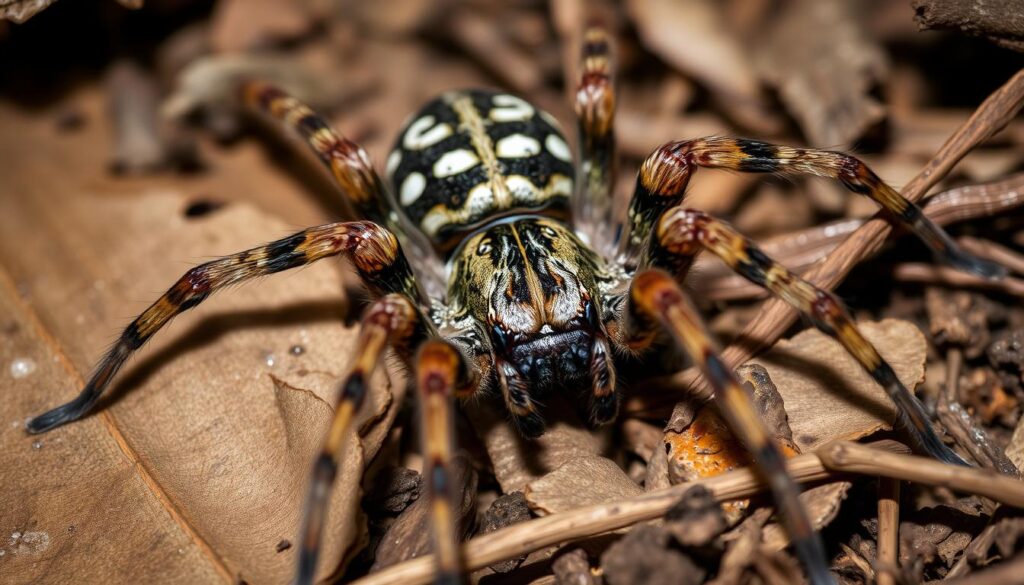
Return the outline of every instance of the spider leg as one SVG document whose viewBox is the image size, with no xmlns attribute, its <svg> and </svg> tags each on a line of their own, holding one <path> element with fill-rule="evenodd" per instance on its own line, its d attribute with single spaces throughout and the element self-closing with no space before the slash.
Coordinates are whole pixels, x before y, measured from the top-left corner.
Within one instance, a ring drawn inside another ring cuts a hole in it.
<svg viewBox="0 0 1024 585">
<path fill-rule="evenodd" d="M 259 277 L 310 264 L 323 258 L 343 254 L 349 257 L 365 283 L 375 296 L 391 293 L 402 293 L 413 299 L 421 298 L 410 267 L 395 236 L 385 229 L 371 222 L 341 222 L 310 228 L 271 243 L 208 262 L 190 269 L 163 295 L 132 322 L 102 359 L 81 393 L 73 400 L 32 419 L 27 425 L 29 433 L 40 433 L 82 417 L 94 404 L 124 363 L 153 335 L 176 316 L 196 306 L 218 290 Z"/>
<path fill-rule="evenodd" d="M 613 61 L 609 35 L 605 29 L 594 26 L 585 31 L 581 51 L 580 72 L 574 102 L 577 118 L 580 147 L 580 163 L 578 167 L 577 186 L 572 203 L 572 209 L 575 226 L 594 244 L 610 221 L 612 213 L 612 197 L 615 175 L 615 146 L 613 129 L 615 100 Z"/>
<path fill-rule="evenodd" d="M 620 243 L 620 249 L 628 259 L 635 257 L 661 213 L 681 202 L 692 172 L 698 167 L 726 169 L 740 172 L 775 173 L 786 175 L 813 175 L 837 179 L 849 190 L 869 197 L 916 235 L 943 260 L 955 268 L 989 278 L 1001 278 L 1006 270 L 997 264 L 976 257 L 961 249 L 945 231 L 924 215 L 921 209 L 884 182 L 863 162 L 847 153 L 782 146 L 750 140 L 718 137 L 709 137 L 693 140 L 669 143 L 660 147 L 643 162 L 629 211 L 629 231 Z"/>
<path fill-rule="evenodd" d="M 383 182 L 373 168 L 366 151 L 357 144 L 335 131 L 323 117 L 301 102 L 273 85 L 257 81 L 250 81 L 242 86 L 243 101 L 249 106 L 274 118 L 303 138 L 326 167 L 360 216 L 395 230 Z"/>
<path fill-rule="evenodd" d="M 682 278 L 695 257 L 704 248 L 715 254 L 737 273 L 753 283 L 763 287 L 806 315 L 818 329 L 838 340 L 844 347 L 888 394 L 896 405 L 900 420 L 921 448 L 937 459 L 956 464 L 965 464 L 963 460 L 944 444 L 935 432 L 921 403 L 899 380 L 891 367 L 857 328 L 839 299 L 796 275 L 766 255 L 752 242 L 726 223 L 699 211 L 677 207 L 670 210 L 661 217 L 649 242 L 644 265 L 664 268 L 672 271 L 677 278 Z"/>
<path fill-rule="evenodd" d="M 421 285 L 434 296 L 442 294 L 445 286 L 439 276 L 442 272 L 441 265 L 422 233 L 411 224 L 397 208 L 384 183 L 373 167 L 365 150 L 357 144 L 334 130 L 326 119 L 298 100 L 273 85 L 257 81 L 249 81 L 241 85 L 242 101 L 251 108 L 275 119 L 287 129 L 299 135 L 329 171 L 348 202 L 361 219 L 367 219 L 387 228 L 403 242 Z"/>
<path fill-rule="evenodd" d="M 456 584 L 462 569 L 459 554 L 456 511 L 458 507 L 455 491 L 450 483 L 449 467 L 454 448 L 453 395 L 466 396 L 475 392 L 479 383 L 478 371 L 472 370 L 460 352 L 448 342 L 437 339 L 426 341 L 421 347 L 416 358 L 415 377 L 419 400 L 422 436 L 421 441 L 424 457 L 424 476 L 428 489 L 434 549 L 437 561 L 435 584 Z"/>
<path fill-rule="evenodd" d="M 692 303 L 670 276 L 659 270 L 646 270 L 637 274 L 631 284 L 628 302 L 622 317 L 623 343 L 632 348 L 645 347 L 655 336 L 659 326 L 670 334 L 676 344 L 688 354 L 700 368 L 714 389 L 719 409 L 733 431 L 754 455 L 757 469 L 771 490 L 776 505 L 797 554 L 807 570 L 812 583 L 819 585 L 834 582 L 828 570 L 823 543 L 813 528 L 798 497 L 799 489 L 786 470 L 783 456 L 757 412 L 752 400 L 733 373 L 722 361 L 719 347 L 710 336 Z"/>
<path fill-rule="evenodd" d="M 312 583 L 315 571 L 329 498 L 338 469 L 338 457 L 356 415 L 364 400 L 368 381 L 389 345 L 407 362 L 413 348 L 422 343 L 430 332 L 431 327 L 407 296 L 400 294 L 390 294 L 375 301 L 367 310 L 362 319 L 353 367 L 342 384 L 333 418 L 320 452 L 313 466 L 303 517 L 296 583 L 302 585 Z"/>
</svg>

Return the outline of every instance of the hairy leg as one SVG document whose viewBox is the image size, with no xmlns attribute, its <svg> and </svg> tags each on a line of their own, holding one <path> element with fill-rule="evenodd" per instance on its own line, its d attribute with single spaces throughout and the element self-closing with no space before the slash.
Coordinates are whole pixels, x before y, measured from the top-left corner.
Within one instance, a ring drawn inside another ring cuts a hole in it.
<svg viewBox="0 0 1024 585">
<path fill-rule="evenodd" d="M 365 150 L 357 144 L 334 130 L 326 119 L 298 100 L 273 85 L 257 81 L 251 81 L 241 85 L 242 101 L 251 108 L 276 120 L 286 129 L 296 133 L 327 168 L 348 203 L 357 214 L 357 218 L 370 220 L 390 230 L 406 245 L 406 250 L 421 286 L 434 297 L 443 294 L 444 286 L 441 277 L 443 269 L 427 240 L 417 228 L 409 223 L 398 209 L 385 184 L 374 169 Z"/>
<path fill-rule="evenodd" d="M 361 216 L 393 230 L 397 229 L 390 216 L 390 208 L 383 182 L 374 170 L 364 149 L 333 129 L 326 119 L 298 100 L 272 85 L 263 82 L 253 81 L 244 84 L 242 88 L 243 101 L 249 106 L 270 116 L 303 138 L 310 148 L 328 169 L 349 202 Z"/>
<path fill-rule="evenodd" d="M 342 222 L 310 228 L 280 240 L 202 264 L 189 270 L 163 295 L 132 322 L 102 359 L 80 394 L 70 402 L 34 418 L 26 425 L 30 433 L 39 433 L 80 418 L 93 406 L 123 364 L 149 339 L 176 316 L 198 305 L 216 291 L 259 277 L 306 265 L 327 257 L 343 254 L 349 257 L 372 294 L 402 293 L 413 299 L 421 298 L 409 265 L 394 234 L 372 222 Z"/>
<path fill-rule="evenodd" d="M 369 379 L 389 345 L 408 363 L 414 348 L 422 343 L 430 333 L 431 327 L 407 296 L 400 294 L 390 294 L 375 301 L 367 310 L 362 319 L 353 367 L 342 384 L 330 428 L 312 470 L 303 518 L 296 583 L 306 585 L 313 583 L 324 523 L 327 516 L 327 506 L 338 470 L 338 458 L 345 440 L 349 436 L 353 421 L 364 400 Z"/>
<path fill-rule="evenodd" d="M 611 220 L 616 164 L 613 126 L 615 105 L 614 68 L 609 34 L 601 27 L 591 27 L 585 31 L 581 51 L 580 73 L 575 96 L 575 109 L 577 117 L 580 154 L 576 188 L 572 207 L 574 222 L 578 230 L 588 238 L 589 243 L 603 253 L 602 244 L 612 245 L 611 239 L 603 234 Z"/>
<path fill-rule="evenodd" d="M 719 257 L 733 270 L 751 282 L 765 288 L 807 316 L 817 328 L 837 339 L 887 393 L 896 405 L 900 420 L 921 448 L 935 458 L 951 463 L 964 464 L 963 460 L 944 444 L 934 431 L 921 403 L 899 380 L 891 367 L 857 328 L 847 311 L 836 297 L 804 280 L 767 256 L 751 241 L 724 222 L 698 211 L 677 207 L 662 215 L 650 240 L 644 264 L 669 270 L 679 278 L 683 277 L 697 254 L 705 249 Z"/>
<path fill-rule="evenodd" d="M 692 173 L 699 167 L 724 169 L 743 172 L 776 173 L 786 175 L 814 175 L 836 179 L 852 192 L 867 196 L 877 203 L 890 215 L 914 233 L 944 261 L 961 270 L 990 278 L 998 278 L 1005 274 L 1003 267 L 971 255 L 960 248 L 945 231 L 925 216 L 919 207 L 905 198 L 884 182 L 859 159 L 844 153 L 813 149 L 796 148 L 743 139 L 711 137 L 665 144 L 643 161 L 629 210 L 629 229 L 620 242 L 620 250 L 626 259 L 635 259 L 655 223 L 664 211 L 677 205 L 682 199 Z"/>
<path fill-rule="evenodd" d="M 712 386 L 719 409 L 733 431 L 753 454 L 757 469 L 771 490 L 777 508 L 795 549 L 815 585 L 832 583 L 822 542 L 814 530 L 798 497 L 799 489 L 786 470 L 783 457 L 757 412 L 752 400 L 735 375 L 721 360 L 720 349 L 707 332 L 695 308 L 674 280 L 660 269 L 639 272 L 634 278 L 622 323 L 623 343 L 637 350 L 650 343 L 660 329 L 668 332 L 677 345 L 691 357 Z"/>
<path fill-rule="evenodd" d="M 456 394 L 465 397 L 475 393 L 480 378 L 459 351 L 445 340 L 429 340 L 422 345 L 416 358 L 415 375 L 420 410 L 421 430 L 421 446 L 424 456 L 424 477 L 428 488 L 433 544 L 437 562 L 435 582 L 441 584 L 457 584 L 462 569 L 459 555 L 457 523 L 458 495 L 450 482 L 450 465 L 454 449 L 454 407 L 453 398 Z"/>
</svg>

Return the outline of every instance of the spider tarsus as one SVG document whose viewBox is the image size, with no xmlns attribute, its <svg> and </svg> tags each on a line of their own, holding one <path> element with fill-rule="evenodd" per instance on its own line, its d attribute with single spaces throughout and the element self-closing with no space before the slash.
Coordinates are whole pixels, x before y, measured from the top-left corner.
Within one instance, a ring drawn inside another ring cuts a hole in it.
<svg viewBox="0 0 1024 585">
<path fill-rule="evenodd" d="M 27 432 L 31 434 L 40 434 L 81 418 L 90 408 L 92 401 L 87 398 L 80 397 L 70 402 L 52 409 L 28 421 L 25 426 Z"/>
<path fill-rule="evenodd" d="M 974 256 L 958 250 L 952 251 L 945 258 L 947 264 L 960 271 L 976 275 L 991 281 L 997 281 L 1002 279 L 1007 275 L 1007 271 L 1005 267 L 994 262 Z"/>
<path fill-rule="evenodd" d="M 824 561 L 826 557 L 824 545 L 818 533 L 814 532 L 808 537 L 799 539 L 793 542 L 793 548 L 807 571 L 809 581 L 813 585 L 835 585 L 835 580 Z"/>
<path fill-rule="evenodd" d="M 927 425 L 924 429 L 918 430 L 910 418 L 905 407 L 897 409 L 898 417 L 898 423 L 906 429 L 922 451 L 934 459 L 952 465 L 968 467 L 974 467 L 965 460 L 943 442 L 935 432 L 931 425 Z"/>
</svg>

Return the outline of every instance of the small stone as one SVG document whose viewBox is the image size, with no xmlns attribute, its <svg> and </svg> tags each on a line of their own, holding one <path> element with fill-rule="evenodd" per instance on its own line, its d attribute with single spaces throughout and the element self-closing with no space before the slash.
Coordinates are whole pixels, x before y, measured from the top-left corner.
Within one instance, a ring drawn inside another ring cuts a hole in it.
<svg viewBox="0 0 1024 585">
<path fill-rule="evenodd" d="M 374 481 L 374 486 L 364 499 L 364 506 L 368 511 L 392 514 L 399 514 L 420 497 L 422 489 L 422 478 L 418 471 L 402 467 L 391 467 L 381 471 Z"/>
<path fill-rule="evenodd" d="M 552 565 L 552 571 L 555 577 L 557 585 L 598 585 L 598 581 L 591 569 L 589 558 L 586 552 L 581 547 L 557 556 Z"/>
<path fill-rule="evenodd" d="M 517 491 L 499 497 L 495 500 L 484 514 L 481 525 L 480 534 L 486 534 L 514 524 L 529 520 L 531 516 L 529 508 L 523 492 Z M 488 566 L 497 573 L 507 573 L 519 567 L 526 558 L 526 554 Z"/>
<path fill-rule="evenodd" d="M 685 547 L 703 547 L 709 544 L 727 528 L 727 522 L 721 506 L 716 502 L 712 493 L 707 488 L 697 485 L 683 493 L 682 497 L 665 515 L 665 527 L 675 538 L 678 543 Z"/>
</svg>

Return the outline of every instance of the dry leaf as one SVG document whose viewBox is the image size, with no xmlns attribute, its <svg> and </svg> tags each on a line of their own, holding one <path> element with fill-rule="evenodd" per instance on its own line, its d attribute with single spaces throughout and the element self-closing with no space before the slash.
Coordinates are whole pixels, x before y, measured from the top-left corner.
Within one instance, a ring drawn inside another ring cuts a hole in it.
<svg viewBox="0 0 1024 585">
<path fill-rule="evenodd" d="M 559 407 L 565 404 L 556 400 L 556 407 L 546 409 L 545 414 L 550 422 L 544 434 L 535 440 L 523 438 L 508 420 L 498 400 L 484 400 L 467 403 L 465 409 L 474 428 L 484 444 L 494 468 L 494 474 L 505 494 L 523 490 L 528 483 L 553 471 L 567 461 L 597 455 L 602 451 L 598 434 L 583 427 L 576 417 Z"/>
<path fill-rule="evenodd" d="M 191 265 L 215 254 L 233 252 L 288 233 L 284 225 L 245 206 L 231 206 L 197 219 L 184 218 L 185 198 L 168 180 L 134 180 L 127 196 L 111 196 L 110 180 L 102 178 L 104 148 L 76 148 L 78 137 L 55 139 L 48 119 L 13 114 L 7 105 L 0 114 L 18 143 L 0 142 L 0 172 L 16 197 L 5 197 L 0 215 L 0 283 L 8 309 L 0 313 L 26 335 L 19 345 L 3 344 L 4 363 L 28 355 L 39 365 L 38 372 L 22 378 L 10 404 L 2 438 L 2 468 L 9 471 L 0 490 L 0 530 L 48 534 L 48 551 L 6 565 L 17 581 L 33 581 L 44 573 L 57 580 L 145 581 L 159 574 L 162 580 L 188 582 L 243 579 L 251 583 L 283 582 L 293 573 L 295 546 L 278 554 L 276 544 L 296 534 L 311 461 L 328 422 L 338 377 L 345 371 L 355 333 L 340 323 L 345 308 L 338 271 L 328 263 L 267 279 L 217 295 L 161 333 L 126 370 L 92 416 L 36 438 L 23 434 L 24 419 L 71 398 L 112 335 Z M 399 403 L 379 373 L 365 406 L 361 440 L 346 445 L 326 532 L 322 573 L 335 572 L 365 537 L 359 515 L 359 484 L 364 464 L 378 450 Z M 301 356 L 289 351 L 301 345 Z"/>
<path fill-rule="evenodd" d="M 816 330 L 807 330 L 788 340 L 779 342 L 772 350 L 750 362 L 766 368 L 783 398 L 795 442 L 803 452 L 811 451 L 832 440 L 855 440 L 881 430 L 890 430 L 895 419 L 895 407 L 885 392 L 837 342 Z M 923 335 L 911 322 L 885 318 L 882 322 L 857 322 L 858 328 L 892 366 L 901 382 L 912 392 L 923 380 L 926 351 L 926 341 Z"/>
<path fill-rule="evenodd" d="M 848 482 L 836 482 L 812 488 L 800 494 L 799 498 L 815 530 L 819 531 L 834 520 L 852 484 Z M 769 551 L 775 552 L 783 549 L 790 544 L 789 538 L 783 527 L 777 521 L 765 526 L 762 534 L 763 542 L 762 546 Z"/>
<path fill-rule="evenodd" d="M 1016 426 L 1010 441 L 1005 450 L 1006 455 L 1018 469 L 1024 469 L 1024 417 L 1021 417 Z"/>
<path fill-rule="evenodd" d="M 687 2 L 676 2 L 672 0 L 630 0 L 628 6 L 644 46 L 681 72 L 705 84 L 717 98 L 717 103 L 742 125 L 762 133 L 769 133 L 778 130 L 778 118 L 771 114 L 763 98 L 754 68 L 737 39 L 728 29 L 718 4 L 707 0 L 694 0 Z"/>
<path fill-rule="evenodd" d="M 762 76 L 777 88 L 781 99 L 798 123 L 812 145 L 829 148 L 851 144 L 884 116 L 884 108 L 870 93 L 885 75 L 887 68 L 886 55 L 880 45 L 870 37 L 857 20 L 853 4 L 836 0 L 798 0 L 786 3 L 759 50 L 758 68 Z"/>
<path fill-rule="evenodd" d="M 532 509 L 543 515 L 574 509 L 589 505 L 635 497 L 642 494 L 643 490 L 638 486 L 611 460 L 597 456 L 586 456 L 571 459 L 554 471 L 527 485 L 524 494 Z"/>
<path fill-rule="evenodd" d="M 683 408 L 677 408 L 664 433 L 664 441 L 668 448 L 668 477 L 671 484 L 677 484 L 700 478 L 716 476 L 731 470 L 752 465 L 753 461 L 750 452 L 733 434 L 718 412 L 716 403 L 708 403 L 701 407 L 693 417 Z M 792 433 L 787 423 L 786 412 L 778 390 L 763 367 L 747 364 L 738 369 L 738 376 L 748 384 L 757 412 L 768 425 L 772 437 L 781 444 L 787 456 L 798 453 L 792 446 Z M 734 523 L 743 515 L 750 503 L 749 498 L 725 503 L 722 507 L 729 522 Z"/>
</svg>

